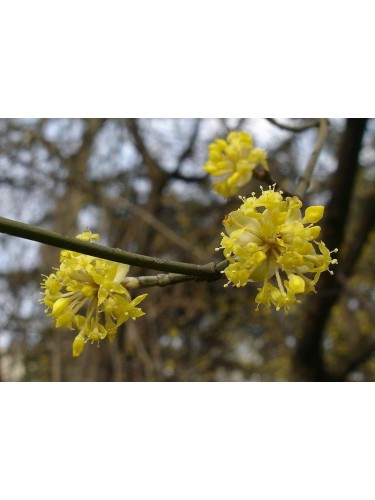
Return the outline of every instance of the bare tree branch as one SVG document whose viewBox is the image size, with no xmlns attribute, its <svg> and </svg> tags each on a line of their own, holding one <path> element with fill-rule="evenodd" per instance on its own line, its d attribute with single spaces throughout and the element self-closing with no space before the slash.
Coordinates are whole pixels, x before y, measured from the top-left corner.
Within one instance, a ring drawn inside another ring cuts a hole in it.
<svg viewBox="0 0 375 500">
<path fill-rule="evenodd" d="M 309 186 L 314 169 L 327 137 L 329 128 L 329 121 L 323 118 L 319 120 L 319 130 L 316 143 L 310 157 L 306 167 L 304 173 L 297 186 L 295 192 L 295 194 L 301 198 L 304 196 Z"/>
<path fill-rule="evenodd" d="M 271 118 L 266 118 L 266 120 L 281 129 L 297 133 L 301 133 L 310 128 L 318 127 L 320 122 L 320 119 L 316 119 L 310 120 L 303 124 L 299 125 L 292 125 L 282 124 L 275 119 Z"/>
</svg>

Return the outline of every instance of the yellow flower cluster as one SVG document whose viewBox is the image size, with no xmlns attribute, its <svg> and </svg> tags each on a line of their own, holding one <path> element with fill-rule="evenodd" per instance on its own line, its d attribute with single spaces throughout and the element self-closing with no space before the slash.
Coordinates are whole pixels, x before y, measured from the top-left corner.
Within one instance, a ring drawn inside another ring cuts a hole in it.
<svg viewBox="0 0 375 500">
<path fill-rule="evenodd" d="M 220 178 L 218 181 L 213 183 L 213 189 L 222 196 L 229 197 L 237 193 L 239 188 L 247 184 L 251 180 L 255 167 L 260 164 L 264 169 L 268 171 L 267 158 L 267 153 L 259 148 L 253 148 L 253 141 L 251 136 L 244 132 L 236 132 L 234 131 L 229 133 L 226 140 L 216 138 L 215 142 L 209 145 L 209 160 L 202 168 L 212 176 Z"/>
<path fill-rule="evenodd" d="M 329 270 L 329 265 L 337 263 L 323 242 L 316 241 L 321 229 L 315 224 L 323 217 L 324 206 L 310 206 L 301 214 L 302 201 L 295 196 L 283 199 L 282 194 L 271 189 L 262 192 L 260 197 L 241 198 L 243 203 L 239 209 L 229 214 L 223 222 L 227 234 L 222 233 L 221 247 L 224 251 L 224 255 L 230 263 L 224 272 L 229 281 L 238 287 L 243 286 L 250 282 L 264 282 L 256 297 L 257 309 L 261 303 L 267 306 L 274 305 L 278 311 L 283 307 L 287 310 L 293 303 L 301 303 L 295 296 L 315 291 L 315 286 L 322 272 Z M 282 273 L 287 275 L 283 282 Z"/>
<path fill-rule="evenodd" d="M 116 263 L 71 251 L 63 250 L 60 257 L 60 268 L 45 279 L 42 284 L 44 296 L 41 302 L 46 305 L 48 315 L 54 318 L 56 328 L 64 326 L 80 331 L 73 342 L 73 356 L 79 356 L 83 350 L 86 341 L 96 342 L 107 337 L 112 342 L 116 334 L 118 327 L 130 318 L 134 319 L 144 314 L 141 309 L 136 307 L 148 294 L 143 294 L 132 300 L 128 291 L 121 283 L 125 277 L 129 269 L 128 265 Z M 87 230 L 77 236 L 77 238 L 86 241 L 99 241 L 99 235 Z M 83 310 L 84 314 L 78 313 Z"/>
</svg>

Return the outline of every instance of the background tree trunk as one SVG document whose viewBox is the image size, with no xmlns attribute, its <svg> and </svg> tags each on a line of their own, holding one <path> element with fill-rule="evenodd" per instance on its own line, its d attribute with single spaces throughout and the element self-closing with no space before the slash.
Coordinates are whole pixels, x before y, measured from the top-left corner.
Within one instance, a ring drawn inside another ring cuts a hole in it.
<svg viewBox="0 0 375 500">
<path fill-rule="evenodd" d="M 333 306 L 339 299 L 342 287 L 338 278 L 345 263 L 345 255 L 338 253 L 339 265 L 334 268 L 335 275 L 331 276 L 327 272 L 322 275 L 317 287 L 317 294 L 310 297 L 302 326 L 302 336 L 299 340 L 294 359 L 295 374 L 297 379 L 312 381 L 324 381 L 332 379 L 325 366 L 322 344 L 325 329 Z M 345 239 L 345 229 L 347 225 L 349 210 L 358 170 L 358 162 L 364 132 L 366 127 L 367 119 L 347 119 L 345 131 L 342 136 L 338 157 L 338 163 L 337 170 L 332 180 L 331 197 L 326 207 L 322 239 L 330 250 L 341 247 Z"/>
</svg>

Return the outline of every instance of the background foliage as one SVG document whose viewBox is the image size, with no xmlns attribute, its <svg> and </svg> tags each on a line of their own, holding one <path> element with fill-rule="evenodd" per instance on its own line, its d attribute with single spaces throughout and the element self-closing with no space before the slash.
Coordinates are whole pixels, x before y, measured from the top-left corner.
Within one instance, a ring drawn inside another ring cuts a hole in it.
<svg viewBox="0 0 375 500">
<path fill-rule="evenodd" d="M 375 380 L 374 256 L 375 170 L 375 126 L 372 120 L 357 119 L 339 120 L 331 120 L 330 131 L 305 200 L 306 204 L 325 204 L 327 209 L 322 223 L 324 240 L 329 248 L 340 247 L 334 277 L 322 278 L 319 294 L 307 297 L 286 316 L 283 312 L 255 310 L 256 285 L 241 289 L 223 288 L 224 280 L 209 283 L 197 282 L 147 290 L 149 296 L 142 306 L 146 316 L 122 326 L 114 344 L 104 341 L 98 348 L 89 345 L 79 359 L 71 358 L 72 331 L 55 329 L 38 304 L 41 274 L 48 274 L 58 262 L 59 250 L 4 235 L 0 235 L 0 322 L 1 376 L 3 380 L 122 381 L 178 381 Z M 292 193 L 313 149 L 317 129 L 296 132 L 282 129 L 266 120 L 226 119 L 52 119 L 22 120 L 0 120 L 0 185 L 1 215 L 73 236 L 86 227 L 101 234 L 103 244 L 143 254 L 199 264 L 222 259 L 214 250 L 219 244 L 223 216 L 240 205 L 237 197 L 226 202 L 214 194 L 201 168 L 207 158 L 207 145 L 218 136 L 225 137 L 229 130 L 244 130 L 253 134 L 255 145 L 267 149 L 271 173 L 284 189 Z M 258 190 L 259 182 L 255 180 L 240 192 L 245 195 Z M 132 268 L 131 275 L 146 274 L 145 270 Z M 304 122 L 289 121 L 294 127 Z"/>
</svg>

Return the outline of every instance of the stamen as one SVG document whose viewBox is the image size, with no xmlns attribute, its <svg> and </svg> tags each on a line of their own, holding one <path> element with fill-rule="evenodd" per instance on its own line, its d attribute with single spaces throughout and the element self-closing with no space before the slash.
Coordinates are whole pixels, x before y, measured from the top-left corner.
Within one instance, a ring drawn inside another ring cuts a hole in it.
<svg viewBox="0 0 375 500">
<path fill-rule="evenodd" d="M 280 274 L 279 275 L 279 270 L 277 269 L 275 274 L 278 286 L 281 293 L 285 296 L 286 294 L 285 290 L 281 281 Z"/>
</svg>

